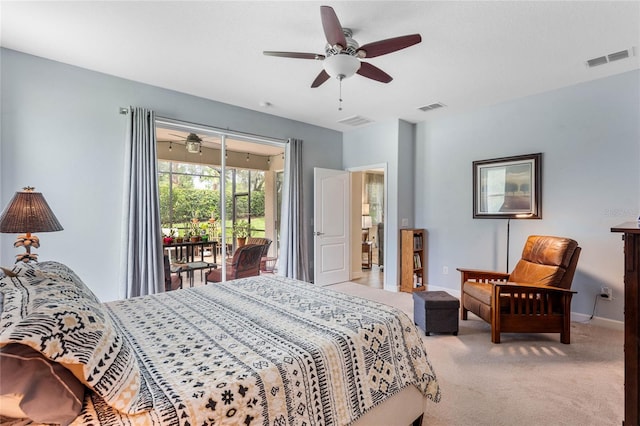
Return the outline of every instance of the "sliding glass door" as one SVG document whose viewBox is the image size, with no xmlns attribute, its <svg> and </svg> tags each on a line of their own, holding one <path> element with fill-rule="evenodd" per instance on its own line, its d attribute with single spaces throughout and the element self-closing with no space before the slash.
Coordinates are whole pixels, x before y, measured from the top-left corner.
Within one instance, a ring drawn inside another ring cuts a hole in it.
<svg viewBox="0 0 640 426">
<path fill-rule="evenodd" d="M 239 247 L 243 244 L 241 237 L 269 239 L 270 243 L 268 252 L 263 257 L 270 259 L 270 265 L 261 264 L 262 272 L 271 272 L 264 268 L 274 265 L 278 256 L 281 192 L 284 163 L 284 143 L 252 136 L 244 138 L 239 134 L 229 135 L 220 130 L 171 121 L 157 123 L 158 159 L 161 221 L 165 240 L 165 251 L 175 269 L 183 262 L 196 261 L 192 251 L 190 256 L 184 256 L 185 250 L 178 251 L 177 243 L 206 240 L 209 245 L 201 243 L 196 244 L 202 251 L 198 260 L 213 264 L 227 273 L 221 275 L 220 280 L 233 279 L 234 268 L 230 263 Z M 192 277 L 190 282 L 200 283 Z"/>
</svg>

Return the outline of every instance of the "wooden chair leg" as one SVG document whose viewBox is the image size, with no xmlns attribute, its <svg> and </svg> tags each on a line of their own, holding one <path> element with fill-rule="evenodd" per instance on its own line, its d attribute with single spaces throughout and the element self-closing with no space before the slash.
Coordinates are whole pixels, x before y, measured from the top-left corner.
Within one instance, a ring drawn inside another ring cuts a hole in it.
<svg viewBox="0 0 640 426">
<path fill-rule="evenodd" d="M 563 316 L 563 323 L 562 330 L 560 336 L 561 343 L 566 344 L 570 344 L 570 313 L 565 313 Z"/>
<path fill-rule="evenodd" d="M 500 306 L 499 302 L 500 298 L 500 293 L 498 285 L 493 286 L 491 300 L 491 312 L 490 316 L 491 320 L 491 339 L 492 343 L 499 344 L 500 342 Z"/>
<path fill-rule="evenodd" d="M 570 325 L 571 309 L 571 304 L 572 294 L 568 294 L 563 296 L 562 300 L 563 310 L 563 320 L 561 336 L 561 343 L 566 344 L 570 344 L 570 331 L 571 323 Z"/>
<path fill-rule="evenodd" d="M 499 344 L 500 342 L 500 333 L 492 324 L 491 333 L 491 337 L 492 343 Z"/>
</svg>

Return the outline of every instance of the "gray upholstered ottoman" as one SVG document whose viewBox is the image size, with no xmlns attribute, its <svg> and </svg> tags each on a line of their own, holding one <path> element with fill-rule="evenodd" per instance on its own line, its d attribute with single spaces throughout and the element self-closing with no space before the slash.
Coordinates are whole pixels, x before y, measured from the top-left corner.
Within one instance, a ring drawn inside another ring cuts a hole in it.
<svg viewBox="0 0 640 426">
<path fill-rule="evenodd" d="M 423 292 L 413 292 L 414 310 L 414 323 L 424 330 L 427 336 L 432 332 L 441 333 L 452 333 L 457 336 L 458 328 L 459 300 L 455 297 L 450 295 L 444 291 L 423 291 Z"/>
</svg>

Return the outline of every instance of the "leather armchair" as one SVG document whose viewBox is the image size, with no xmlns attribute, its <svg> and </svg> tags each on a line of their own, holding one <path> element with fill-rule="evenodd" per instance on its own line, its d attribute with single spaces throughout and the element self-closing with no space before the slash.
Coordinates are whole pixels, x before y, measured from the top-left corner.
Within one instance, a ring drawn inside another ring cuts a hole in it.
<svg viewBox="0 0 640 426">
<path fill-rule="evenodd" d="M 535 235 L 528 237 L 521 258 L 512 272 L 506 273 L 458 268 L 461 273 L 461 319 L 466 321 L 469 311 L 491 324 L 491 338 L 493 343 L 500 343 L 500 334 L 506 332 L 560 333 L 561 343 L 570 344 L 570 326 L 571 298 L 575 291 L 570 290 L 581 249 L 576 241 L 568 238 Z"/>
</svg>

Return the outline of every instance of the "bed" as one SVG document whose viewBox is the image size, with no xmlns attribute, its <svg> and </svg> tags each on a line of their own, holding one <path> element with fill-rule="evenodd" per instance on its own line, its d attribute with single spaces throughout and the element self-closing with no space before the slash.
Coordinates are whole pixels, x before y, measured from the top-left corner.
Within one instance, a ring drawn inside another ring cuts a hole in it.
<svg viewBox="0 0 640 426">
<path fill-rule="evenodd" d="M 55 261 L 16 266 L 0 279 L 0 291 L 3 300 L 0 321 L 0 345 L 5 352 L 17 347 L 44 358 L 49 366 L 60 367 L 81 383 L 83 394 L 70 397 L 77 412 L 59 418 L 63 424 L 160 425 L 334 425 L 409 424 L 421 416 L 428 400 L 439 402 L 441 392 L 416 326 L 403 312 L 391 307 L 271 274 L 102 304 L 71 269 Z M 11 361 L 26 362 L 24 356 L 2 354 L 2 368 Z M 62 402 L 39 401 L 27 403 L 21 405 L 62 407 Z M 36 421 L 41 414 L 24 414 Z M 13 392 L 13 399 L 20 399 L 19 392 Z M 62 395 L 72 387 L 65 384 Z M 2 387 L 8 382 L 3 374 Z"/>
</svg>

